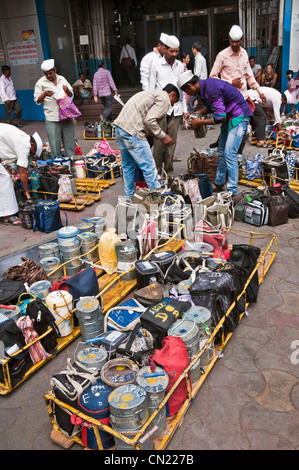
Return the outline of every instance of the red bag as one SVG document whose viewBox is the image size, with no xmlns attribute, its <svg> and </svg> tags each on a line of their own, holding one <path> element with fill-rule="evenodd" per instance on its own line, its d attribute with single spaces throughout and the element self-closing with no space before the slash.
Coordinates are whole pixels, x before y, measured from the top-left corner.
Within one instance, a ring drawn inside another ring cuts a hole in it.
<svg viewBox="0 0 299 470">
<path fill-rule="evenodd" d="M 156 349 L 153 355 L 149 357 L 149 361 L 152 372 L 155 372 L 156 366 L 160 366 L 169 376 L 169 382 L 166 393 L 168 393 L 183 372 L 189 365 L 188 351 L 181 337 L 166 336 L 162 341 L 162 349 Z M 184 402 L 188 397 L 188 392 L 186 380 L 182 380 L 178 386 L 169 398 L 166 407 L 166 412 L 167 416 L 171 416 L 178 412 L 178 411 Z M 190 389 L 191 387 L 191 383 L 190 372 L 189 375 Z"/>
<path fill-rule="evenodd" d="M 226 251 L 228 248 L 228 242 L 227 237 L 223 229 L 219 226 L 214 226 L 208 222 L 204 221 L 200 221 L 194 226 L 195 241 L 207 243 L 213 246 L 217 253 Z"/>
</svg>

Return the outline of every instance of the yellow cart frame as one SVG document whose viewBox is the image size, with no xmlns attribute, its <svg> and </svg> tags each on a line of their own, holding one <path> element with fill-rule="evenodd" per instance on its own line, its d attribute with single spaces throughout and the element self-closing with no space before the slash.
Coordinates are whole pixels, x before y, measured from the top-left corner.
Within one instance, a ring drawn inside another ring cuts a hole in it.
<svg viewBox="0 0 299 470">
<path fill-rule="evenodd" d="M 204 347 L 184 371 L 173 386 L 159 406 L 146 422 L 142 428 L 134 433 L 134 438 L 130 439 L 124 435 L 115 431 L 109 426 L 105 425 L 57 399 L 50 391 L 44 398 L 49 415 L 53 428 L 51 435 L 52 440 L 66 448 L 70 447 L 75 442 L 84 445 L 79 436 L 68 438 L 60 431 L 54 417 L 52 403 L 54 402 L 69 413 L 79 417 L 85 421 L 89 422 L 93 429 L 95 434 L 99 451 L 104 449 L 103 448 L 99 433 L 99 429 L 107 432 L 120 439 L 127 444 L 132 446 L 132 449 L 140 450 L 141 446 L 140 439 L 146 437 L 147 429 L 159 412 L 165 405 L 170 397 L 182 381 L 186 380 L 188 391 L 188 398 L 185 400 L 177 414 L 170 418 L 167 418 L 167 427 L 165 432 L 160 436 L 154 439 L 154 450 L 164 450 L 177 429 L 181 423 L 193 400 L 213 367 L 222 354 L 223 349 L 231 338 L 234 333 L 229 333 L 219 346 L 214 357 L 208 365 L 204 368 L 203 374 L 197 382 L 193 383 L 191 388 L 188 378 L 188 374 L 191 368 L 213 341 L 217 333 L 222 326 L 226 318 L 234 308 L 235 301 L 227 311 L 213 331 Z M 235 234 L 242 238 L 246 238 L 248 244 L 253 245 L 253 242 L 258 239 L 268 239 L 268 244 L 265 250 L 261 251 L 256 267 L 248 278 L 243 290 L 237 300 L 245 293 L 247 287 L 255 273 L 258 272 L 259 282 L 261 284 L 269 270 L 277 254 L 277 235 L 273 234 L 252 232 L 231 228 L 226 230 L 231 234 Z M 246 312 L 239 316 L 241 320 Z M 245 306 L 247 310 L 248 302 Z"/>
<path fill-rule="evenodd" d="M 103 274 L 104 271 L 99 267 L 96 271 L 100 292 L 96 297 L 100 297 L 103 309 L 102 313 L 104 314 L 133 290 L 136 286 L 137 280 L 127 281 L 123 281 L 122 278 L 129 271 L 119 274 Z M 55 357 L 60 351 L 68 345 L 81 334 L 79 326 L 74 326 L 73 315 L 76 309 L 73 309 L 72 312 L 67 314 L 57 322 L 57 326 L 64 320 L 70 319 L 71 323 L 71 335 L 57 339 L 57 350 L 55 354 L 50 354 L 48 358 L 40 361 L 29 369 L 18 383 L 13 388 L 11 381 L 9 370 L 9 359 L 0 360 L 0 367 L 2 367 L 4 381 L 0 383 L 0 395 L 5 395 L 9 393 L 21 384 L 40 368 L 44 364 Z M 157 246 L 144 257 L 145 259 L 152 253 L 166 249 L 171 250 L 178 251 L 186 241 L 175 237 L 186 227 L 181 224 L 170 239 L 163 244 Z M 75 259 L 81 258 L 92 252 L 96 248 L 94 247 L 86 253 L 67 261 L 52 271 L 49 275 L 53 274 L 62 267 L 64 276 L 66 273 L 65 266 L 70 263 Z M 19 350 L 15 353 L 11 354 L 12 357 L 27 349 L 37 341 L 41 339 L 51 332 L 53 328 L 49 328 L 45 333 L 26 345 L 24 348 Z M 130 271 L 136 268 L 132 267 Z"/>
</svg>

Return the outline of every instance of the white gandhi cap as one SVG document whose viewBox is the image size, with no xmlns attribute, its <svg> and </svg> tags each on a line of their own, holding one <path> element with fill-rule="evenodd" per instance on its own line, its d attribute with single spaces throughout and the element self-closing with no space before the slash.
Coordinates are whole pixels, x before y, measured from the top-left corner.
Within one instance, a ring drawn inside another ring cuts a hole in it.
<svg viewBox="0 0 299 470">
<path fill-rule="evenodd" d="M 165 45 L 170 48 L 175 49 L 179 48 L 180 44 L 180 43 L 177 37 L 170 35 L 171 36 L 167 36 L 165 41 Z"/>
<path fill-rule="evenodd" d="M 40 157 L 42 150 L 43 144 L 41 139 L 38 133 L 36 131 L 32 136 L 36 143 L 37 147 L 36 154 L 34 154 L 38 157 Z"/>
<path fill-rule="evenodd" d="M 183 86 L 192 79 L 194 75 L 193 74 L 191 70 L 189 70 L 184 72 L 179 76 L 178 80 L 177 85 L 180 89 Z"/>
<path fill-rule="evenodd" d="M 230 38 L 234 41 L 239 41 L 243 36 L 243 32 L 239 26 L 237 25 L 233 25 L 229 33 Z"/>
<path fill-rule="evenodd" d="M 165 44 L 165 43 L 167 39 L 168 35 L 164 33 L 161 33 L 159 41 L 164 44 Z"/>
<path fill-rule="evenodd" d="M 50 59 L 43 61 L 41 65 L 41 69 L 45 72 L 46 72 L 53 69 L 55 66 L 55 64 L 54 59 Z"/>
</svg>

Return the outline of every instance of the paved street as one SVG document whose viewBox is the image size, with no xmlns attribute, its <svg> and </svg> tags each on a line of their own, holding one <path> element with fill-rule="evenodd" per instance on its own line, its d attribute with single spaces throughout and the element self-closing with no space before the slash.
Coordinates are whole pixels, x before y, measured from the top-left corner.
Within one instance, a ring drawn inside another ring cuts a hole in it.
<svg viewBox="0 0 299 470">
<path fill-rule="evenodd" d="M 168 446 L 169 450 L 299 450 L 299 353 L 291 348 L 296 340 L 299 351 L 299 308 L 298 301 L 299 287 L 298 283 L 299 273 L 299 219 L 290 219 L 288 223 L 274 228 L 266 226 L 253 230 L 278 234 L 278 254 L 260 289 L 258 302 L 248 308 L 249 315 L 244 317 L 225 349 L 223 357 L 217 361 L 188 411 L 181 425 Z M 66 348 L 7 396 L 0 396 L 0 450 L 58 450 L 62 448 L 51 441 L 50 436 L 52 428 L 43 397 L 50 389 L 51 376 L 65 367 L 67 358 L 73 356 L 80 337 Z M 1 247 L 0 272 L 7 263 L 7 257 L 53 238 L 53 234 L 29 231 L 22 228 L 1 225 L 0 238 Z M 176 175 L 187 172 L 186 161 L 194 147 L 202 151 L 218 138 L 219 128 L 208 130 L 205 139 L 195 139 L 192 131 L 180 129 L 176 154 L 182 161 L 174 164 Z M 81 212 L 67 212 L 69 225 L 76 225 L 84 218 L 95 216 L 101 208 L 101 204 L 116 204 L 118 195 L 123 194 L 123 181 L 118 177 L 115 185 L 103 191 L 100 202 L 86 208 Z M 83 140 L 83 120 L 76 123 L 76 137 L 84 155 L 92 148 L 95 141 Z M 37 130 L 46 142 L 44 123 L 25 122 L 23 130 L 30 134 Z M 247 142 L 244 151 L 244 155 L 254 155 L 260 151 L 266 156 L 267 149 L 259 150 Z M 253 228 L 249 225 L 235 222 L 234 227 L 249 230 Z M 77 443 L 70 450 L 82 449 Z M 116 148 L 116 142 L 110 141 L 111 147 Z"/>
</svg>

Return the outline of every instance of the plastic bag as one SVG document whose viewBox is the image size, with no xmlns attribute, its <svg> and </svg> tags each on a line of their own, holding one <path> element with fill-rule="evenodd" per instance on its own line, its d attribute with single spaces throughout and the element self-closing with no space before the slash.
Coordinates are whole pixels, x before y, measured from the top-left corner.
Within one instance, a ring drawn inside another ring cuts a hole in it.
<svg viewBox="0 0 299 470">
<path fill-rule="evenodd" d="M 65 96 L 57 100 L 57 101 L 59 108 L 59 121 L 70 119 L 77 117 L 81 115 L 81 113 L 75 105 L 72 98 L 65 94 Z"/>
<path fill-rule="evenodd" d="M 116 229 L 110 228 L 105 231 L 100 238 L 98 250 L 99 250 L 99 255 L 100 263 L 103 268 L 106 272 L 106 273 L 111 274 L 117 271 L 117 257 L 115 249 L 115 244 L 121 242 L 120 239 L 116 233 Z"/>
<path fill-rule="evenodd" d="M 71 182 L 70 177 L 67 175 L 61 175 L 59 178 L 58 183 L 59 187 L 58 194 L 58 201 L 61 202 L 70 202 L 73 197 Z"/>
</svg>

